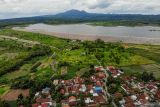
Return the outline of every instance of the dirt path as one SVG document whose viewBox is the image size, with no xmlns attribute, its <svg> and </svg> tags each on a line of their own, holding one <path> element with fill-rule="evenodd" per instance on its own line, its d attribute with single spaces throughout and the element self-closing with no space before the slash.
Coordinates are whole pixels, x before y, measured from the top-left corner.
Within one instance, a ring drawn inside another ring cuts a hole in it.
<svg viewBox="0 0 160 107">
<path fill-rule="evenodd" d="M 17 38 L 16 37 L 12 37 L 8 36 L 0 35 L 0 38 L 3 39 L 8 39 L 18 41 L 24 43 L 26 43 L 34 45 L 37 44 L 41 44 L 39 42 L 35 41 L 26 40 Z"/>
</svg>

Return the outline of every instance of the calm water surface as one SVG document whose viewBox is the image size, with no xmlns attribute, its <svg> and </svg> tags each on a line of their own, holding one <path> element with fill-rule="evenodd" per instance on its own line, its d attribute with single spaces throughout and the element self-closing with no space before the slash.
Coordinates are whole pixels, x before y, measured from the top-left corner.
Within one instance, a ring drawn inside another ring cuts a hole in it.
<svg viewBox="0 0 160 107">
<path fill-rule="evenodd" d="M 155 38 L 160 38 L 160 27 L 145 26 L 137 27 L 126 27 L 122 26 L 112 27 L 94 26 L 89 25 L 85 24 L 78 24 L 60 25 L 56 25 L 38 24 L 32 24 L 34 25 L 30 25 L 27 27 L 24 28 L 31 31 L 41 31 L 57 33 L 75 34 L 82 35 L 89 35 L 105 36 L 122 37 L 138 37 Z M 152 30 L 157 30 L 155 31 L 150 31 Z"/>
</svg>

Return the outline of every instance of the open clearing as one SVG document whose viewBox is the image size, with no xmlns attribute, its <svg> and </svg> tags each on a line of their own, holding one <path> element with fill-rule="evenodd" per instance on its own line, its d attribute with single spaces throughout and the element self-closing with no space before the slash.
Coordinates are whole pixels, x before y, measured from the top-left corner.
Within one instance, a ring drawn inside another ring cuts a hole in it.
<svg viewBox="0 0 160 107">
<path fill-rule="evenodd" d="M 29 96 L 29 89 L 21 90 L 22 89 L 19 89 L 15 90 L 11 90 L 1 98 L 4 100 L 9 101 L 13 101 L 17 100 L 18 96 L 21 94 L 25 97 Z"/>
</svg>

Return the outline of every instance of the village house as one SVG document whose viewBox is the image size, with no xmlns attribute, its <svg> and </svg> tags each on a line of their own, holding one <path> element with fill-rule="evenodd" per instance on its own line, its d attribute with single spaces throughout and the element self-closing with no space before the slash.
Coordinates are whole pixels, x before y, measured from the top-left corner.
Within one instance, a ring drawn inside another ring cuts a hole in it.
<svg viewBox="0 0 160 107">
<path fill-rule="evenodd" d="M 52 99 L 50 93 L 50 88 L 47 87 L 43 89 L 41 90 L 43 91 L 39 92 L 36 93 L 34 98 L 36 103 L 32 104 L 32 107 L 52 107 L 53 106 Z"/>
<path fill-rule="evenodd" d="M 104 71 L 105 69 L 101 66 L 96 66 L 93 68 L 97 71 Z"/>
<path fill-rule="evenodd" d="M 157 91 L 155 95 L 155 99 L 159 102 L 160 102 L 160 89 L 158 90 Z"/>
<path fill-rule="evenodd" d="M 62 100 L 61 103 L 62 107 L 70 106 L 68 107 L 76 106 L 80 100 L 77 96 L 79 95 L 80 95 L 80 93 L 84 95 L 84 102 L 86 107 L 95 107 L 99 104 L 105 105 L 107 103 L 107 99 L 105 95 L 104 94 L 105 92 L 103 88 L 104 84 L 104 79 L 106 78 L 106 74 L 103 72 L 99 72 L 87 79 L 79 78 L 81 77 L 76 77 L 72 79 L 68 80 L 60 80 L 58 83 L 62 85 L 64 87 L 58 91 L 63 95 L 67 96 L 72 94 L 77 95 L 75 96 L 71 96 L 66 99 L 67 100 Z M 88 81 L 90 81 L 89 84 L 85 84 L 86 79 Z"/>
<path fill-rule="evenodd" d="M 114 78 L 116 78 L 122 74 L 124 73 L 122 71 L 118 69 L 113 66 L 107 66 L 106 69 L 108 71 L 109 75 L 110 75 Z"/>
</svg>

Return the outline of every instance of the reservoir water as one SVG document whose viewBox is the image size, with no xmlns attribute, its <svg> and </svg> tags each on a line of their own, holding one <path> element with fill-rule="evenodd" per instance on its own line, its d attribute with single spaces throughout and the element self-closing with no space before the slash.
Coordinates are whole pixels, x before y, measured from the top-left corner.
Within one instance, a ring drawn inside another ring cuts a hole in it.
<svg viewBox="0 0 160 107">
<path fill-rule="evenodd" d="M 41 24 L 33 24 L 26 27 L 25 28 L 26 30 L 33 31 L 43 31 L 52 33 L 57 33 L 74 34 L 83 35 L 98 36 L 102 36 L 119 37 L 137 37 L 154 38 L 160 38 L 160 27 L 147 26 L 133 27 L 118 26 L 114 27 L 95 26 L 93 26 L 85 24 L 76 24 L 58 25 L 50 25 L 39 23 Z"/>
</svg>

